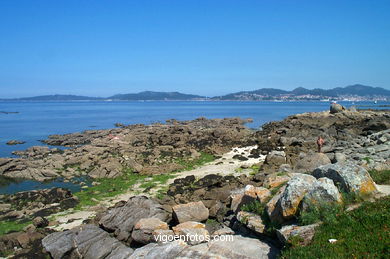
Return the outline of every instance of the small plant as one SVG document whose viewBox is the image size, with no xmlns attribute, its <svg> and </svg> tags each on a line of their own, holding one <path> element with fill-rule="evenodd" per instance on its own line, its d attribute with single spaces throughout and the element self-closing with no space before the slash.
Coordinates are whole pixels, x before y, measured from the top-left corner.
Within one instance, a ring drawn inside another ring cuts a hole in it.
<svg viewBox="0 0 390 259">
<path fill-rule="evenodd" d="M 250 203 L 246 204 L 241 207 L 241 210 L 244 211 L 254 213 L 261 216 L 262 215 L 264 211 L 265 205 L 260 202 L 260 201 L 257 200 Z"/>
<path fill-rule="evenodd" d="M 390 170 L 386 170 L 380 171 L 373 170 L 369 172 L 371 176 L 375 183 L 379 184 L 383 184 L 388 185 L 390 184 Z"/>
<path fill-rule="evenodd" d="M 367 162 L 368 164 L 373 160 L 369 157 L 364 157 L 363 160 Z"/>
<path fill-rule="evenodd" d="M 304 210 L 302 210 L 298 218 L 300 224 L 303 225 L 307 225 L 315 223 L 321 221 L 325 223 L 332 224 L 336 222 L 336 218 L 342 213 L 343 209 L 342 205 L 335 203 L 330 203 L 314 204 L 312 203 L 308 205 L 308 207 Z"/>
</svg>

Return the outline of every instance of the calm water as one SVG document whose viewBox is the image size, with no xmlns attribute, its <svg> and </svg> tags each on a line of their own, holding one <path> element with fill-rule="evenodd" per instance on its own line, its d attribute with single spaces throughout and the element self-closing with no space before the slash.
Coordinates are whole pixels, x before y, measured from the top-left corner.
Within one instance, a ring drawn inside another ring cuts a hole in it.
<svg viewBox="0 0 390 259">
<path fill-rule="evenodd" d="M 255 122 L 248 124 L 249 127 L 256 128 L 269 121 L 280 120 L 289 115 L 306 112 L 312 112 L 329 110 L 329 102 L 191 102 L 162 102 L 155 101 L 151 102 L 0 102 L 0 157 L 12 157 L 11 151 L 22 150 L 34 145 L 43 145 L 39 140 L 45 139 L 49 134 L 60 134 L 76 132 L 91 129 L 102 129 L 113 128 L 115 123 L 131 124 L 140 123 L 149 124 L 155 122 L 164 122 L 168 119 L 189 120 L 200 117 L 213 118 L 235 117 L 252 118 Z M 40 187 L 39 183 L 35 182 L 19 188 L 21 183 L 16 184 L 12 188 L 8 187 L 7 191 L 33 189 L 34 185 Z M 6 142 L 13 139 L 26 141 L 24 145 L 7 146 Z M 362 102 L 355 105 L 373 105 L 373 103 L 366 103 Z M 0 193 L 4 191 L 5 186 L 0 186 Z M 348 107 L 352 103 L 340 103 Z M 3 114 L 1 111 L 18 113 Z M 390 103 L 378 103 L 378 105 Z"/>
</svg>

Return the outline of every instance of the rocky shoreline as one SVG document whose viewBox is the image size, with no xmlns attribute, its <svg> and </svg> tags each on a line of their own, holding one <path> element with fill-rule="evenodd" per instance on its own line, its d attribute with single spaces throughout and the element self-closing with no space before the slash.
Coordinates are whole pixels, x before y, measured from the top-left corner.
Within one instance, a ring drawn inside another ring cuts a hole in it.
<svg viewBox="0 0 390 259">
<path fill-rule="evenodd" d="M 138 194 L 135 186 L 131 187 L 128 198 L 113 202 L 108 206 L 101 205 L 89 208 L 97 212 L 91 217 L 86 218 L 79 224 L 57 232 L 53 230 L 58 222 L 54 219 L 47 221 L 47 217 L 60 211 L 66 211 L 77 206 L 79 199 L 65 189 L 54 189 L 21 193 L 1 197 L 2 220 L 33 220 L 21 231 L 0 236 L 0 252 L 14 254 L 16 258 L 91 258 L 276 258 L 284 247 L 292 242 L 297 242 L 303 246 L 309 245 L 322 221 L 318 219 L 314 222 L 302 224 L 301 216 L 314 208 L 334 206 L 346 211 L 358 208 L 362 199 L 373 201 L 390 194 L 388 186 L 376 184 L 368 171 L 390 170 L 390 111 L 361 111 L 340 109 L 336 112 L 305 113 L 288 117 L 282 121 L 266 123 L 259 131 L 250 130 L 244 126 L 245 121 L 237 118 L 208 120 L 203 118 L 182 122 L 171 120 L 165 124 L 121 126 L 115 129 L 52 136 L 44 142 L 53 145 L 69 146 L 68 150 L 34 147 L 15 153 L 21 157 L 0 159 L 0 176 L 41 180 L 79 175 L 88 175 L 96 179 L 115 178 L 123 175 L 126 168 L 132 168 L 132 174 L 152 176 L 178 172 L 158 196 Z M 184 171 L 183 161 L 195 161 L 203 152 L 212 154 L 219 158 L 209 166 Z M 238 167 L 232 172 L 216 172 L 218 166 L 235 165 L 233 161 L 251 161 L 255 164 L 235 163 Z M 326 141 L 321 153 L 316 152 L 316 138 L 321 135 Z M 170 239 L 176 236 L 183 236 L 187 238 L 166 242 L 160 238 Z M 196 240 L 188 239 L 189 236 L 198 236 Z M 224 156 L 230 150 L 232 155 Z M 141 178 L 145 184 L 147 178 Z"/>
</svg>

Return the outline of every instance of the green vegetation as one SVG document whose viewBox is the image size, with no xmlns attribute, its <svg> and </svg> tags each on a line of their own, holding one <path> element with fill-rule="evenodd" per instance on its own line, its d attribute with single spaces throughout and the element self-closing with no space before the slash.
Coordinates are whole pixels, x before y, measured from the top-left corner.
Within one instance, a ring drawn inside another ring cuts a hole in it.
<svg viewBox="0 0 390 259">
<path fill-rule="evenodd" d="M 369 157 L 364 157 L 363 160 L 367 162 L 369 164 L 370 163 L 372 159 Z"/>
<path fill-rule="evenodd" d="M 387 258 L 390 253 L 390 197 L 386 197 L 374 202 L 364 202 L 361 207 L 349 212 L 344 211 L 339 213 L 336 217 L 328 221 L 326 217 L 324 222 L 317 230 L 311 245 L 305 247 L 295 246 L 286 247 L 282 253 L 281 258 L 371 258 Z M 336 243 L 332 244 L 327 240 L 336 239 Z"/>
<path fill-rule="evenodd" d="M 134 173 L 130 168 L 124 168 L 123 175 L 115 178 L 106 178 L 94 179 L 99 184 L 73 194 L 78 197 L 79 203 L 76 209 L 81 209 L 82 207 L 95 205 L 101 200 L 124 193 L 130 189 L 135 184 L 144 181 L 140 186 L 145 191 L 149 190 L 160 185 L 166 184 L 168 180 L 175 177 L 174 173 L 153 175 L 151 176 Z M 177 159 L 175 162 L 185 167 L 179 171 L 191 170 L 199 166 L 214 160 L 215 156 L 205 153 L 201 153 L 201 155 L 198 159 L 192 160 L 185 158 Z M 166 194 L 167 187 L 163 187 L 157 191 L 156 197 L 161 198 Z M 146 179 L 150 178 L 150 180 Z"/>
<path fill-rule="evenodd" d="M 114 178 L 107 178 L 95 179 L 99 184 L 73 194 L 79 198 L 79 203 L 76 209 L 80 209 L 85 206 L 91 206 L 97 204 L 101 200 L 106 198 L 115 196 L 125 192 L 129 190 L 129 188 L 139 181 L 144 179 L 148 177 L 148 176 L 133 173 L 131 169 L 127 168 L 124 171 L 122 176 Z"/>
<path fill-rule="evenodd" d="M 263 213 L 265 208 L 265 204 L 261 203 L 261 202 L 257 200 L 250 203 L 246 204 L 241 207 L 241 210 L 244 211 L 254 213 L 261 216 Z"/>
<path fill-rule="evenodd" d="M 15 232 L 23 230 L 23 228 L 32 223 L 31 221 L 0 221 L 0 236 L 11 232 Z"/>
<path fill-rule="evenodd" d="M 264 204 L 257 200 L 242 206 L 241 209 L 243 211 L 254 213 L 260 216 L 264 225 L 266 226 L 265 230 L 265 234 L 276 238 L 276 235 L 275 230 L 281 227 L 278 223 L 272 222 L 271 221 L 267 213 L 265 208 L 266 204 L 269 201 L 265 201 Z"/>
<path fill-rule="evenodd" d="M 280 185 L 275 187 L 270 190 L 271 192 L 271 196 L 272 196 L 276 195 L 281 188 L 285 185 L 286 182 L 287 184 L 287 180 L 285 183 L 280 184 Z"/>
<path fill-rule="evenodd" d="M 343 206 L 339 204 L 335 203 L 325 203 L 323 204 L 315 205 L 311 205 L 305 210 L 301 211 L 301 212 L 298 218 L 300 225 L 307 225 L 315 223 L 320 221 L 327 222 L 332 225 L 336 221 L 338 216 L 343 210 Z"/>
<path fill-rule="evenodd" d="M 379 184 L 383 184 L 388 185 L 390 184 L 390 170 L 386 170 L 380 171 L 373 170 L 369 172 L 371 176 L 375 183 Z"/>
<path fill-rule="evenodd" d="M 152 179 L 140 185 L 140 188 L 149 189 L 155 187 L 160 184 L 164 184 L 167 183 L 168 180 L 175 177 L 175 175 L 173 174 L 158 174 L 160 175 L 155 175 L 151 176 Z"/>
<path fill-rule="evenodd" d="M 183 166 L 183 169 L 179 170 L 180 171 L 186 171 L 195 169 L 195 168 L 205 164 L 209 162 L 211 162 L 215 160 L 215 156 L 212 155 L 204 152 L 200 152 L 200 154 L 201 154 L 199 158 L 192 160 L 191 160 L 187 158 L 180 158 L 173 161 Z"/>
</svg>

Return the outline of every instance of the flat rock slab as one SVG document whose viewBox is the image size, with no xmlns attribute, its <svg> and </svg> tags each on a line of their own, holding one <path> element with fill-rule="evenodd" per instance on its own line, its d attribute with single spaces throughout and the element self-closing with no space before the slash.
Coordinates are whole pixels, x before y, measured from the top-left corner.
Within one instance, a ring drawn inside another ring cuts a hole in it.
<svg viewBox="0 0 390 259">
<path fill-rule="evenodd" d="M 116 239 L 111 237 L 107 232 L 94 225 L 85 225 L 73 229 L 62 232 L 56 232 L 47 236 L 42 240 L 42 244 L 46 251 L 55 259 L 61 259 L 66 257 L 73 258 L 98 259 L 109 258 L 128 258 L 133 253 L 133 249 L 127 247 Z"/>
</svg>

